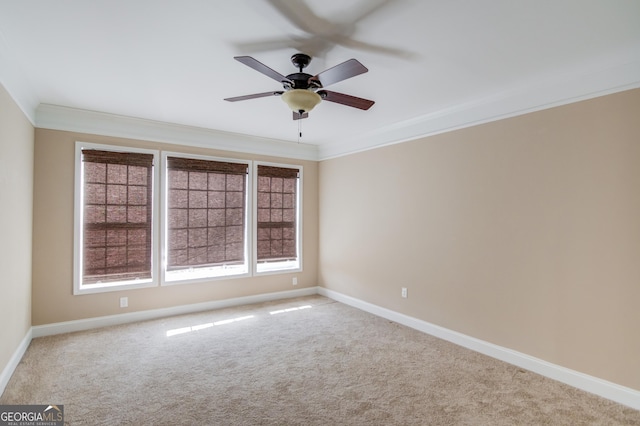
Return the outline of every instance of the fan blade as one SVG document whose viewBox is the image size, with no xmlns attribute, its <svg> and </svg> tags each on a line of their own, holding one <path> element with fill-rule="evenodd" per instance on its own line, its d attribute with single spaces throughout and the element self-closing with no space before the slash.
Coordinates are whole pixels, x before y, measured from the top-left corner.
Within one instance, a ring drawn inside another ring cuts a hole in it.
<svg viewBox="0 0 640 426">
<path fill-rule="evenodd" d="M 351 59 L 326 70 L 309 79 L 318 81 L 325 87 L 358 75 L 368 72 L 368 69 L 355 59 Z"/>
<path fill-rule="evenodd" d="M 308 118 L 309 114 L 305 112 L 306 113 L 301 114 L 297 112 L 293 111 L 293 120 L 298 120 Z"/>
<path fill-rule="evenodd" d="M 226 101 L 233 102 L 246 100 L 264 97 L 273 96 L 278 96 L 282 94 L 284 92 L 280 91 L 269 91 L 271 92 L 266 92 L 254 94 L 228 98 L 223 99 Z"/>
<path fill-rule="evenodd" d="M 299 29 L 308 34 L 314 34 L 320 32 L 324 29 L 326 31 L 327 27 L 333 29 L 334 25 L 328 21 L 317 16 L 305 2 L 293 2 L 286 0 L 267 0 L 267 2 L 292 24 Z"/>
<path fill-rule="evenodd" d="M 290 49 L 299 52 L 303 52 L 313 57 L 323 57 L 327 51 L 334 47 L 334 43 L 328 40 L 322 39 L 316 36 L 309 35 L 305 36 L 290 35 L 285 37 L 269 39 L 263 39 L 259 41 L 250 42 L 234 43 L 234 49 L 240 53 L 249 54 L 259 52 L 267 52 L 277 50 Z"/>
<path fill-rule="evenodd" d="M 351 49 L 370 52 L 377 54 L 392 56 L 402 59 L 409 60 L 415 59 L 418 55 L 414 52 L 402 49 L 372 44 L 349 38 L 338 35 L 330 37 L 330 39 L 334 44 L 343 46 Z"/>
<path fill-rule="evenodd" d="M 344 13 L 348 16 L 351 15 L 351 16 L 348 22 L 355 24 L 365 19 L 371 15 L 378 12 L 378 10 L 388 7 L 392 4 L 398 2 L 395 0 L 380 0 L 375 2 L 369 1 L 363 3 L 360 10 L 354 11 L 354 14 Z"/>
<path fill-rule="evenodd" d="M 306 52 L 305 50 L 298 48 L 299 40 L 304 40 L 301 38 L 291 36 L 289 37 L 284 37 L 268 39 L 262 39 L 258 41 L 248 42 L 238 42 L 233 44 L 236 51 L 243 53 L 249 53 L 262 52 L 286 49 L 287 48 L 293 48 L 297 51 Z"/>
<path fill-rule="evenodd" d="M 371 15 L 380 14 L 383 10 L 387 15 L 390 9 L 397 8 L 405 4 L 403 0 L 363 0 L 353 7 L 346 7 L 340 11 L 340 19 L 337 21 L 323 17 L 315 13 L 313 9 L 304 1 L 278 0 L 263 0 L 276 12 L 290 24 L 304 34 L 302 37 L 289 33 L 290 42 L 285 40 L 285 47 L 317 57 L 324 57 L 327 52 L 339 45 L 354 49 L 360 49 L 379 54 L 395 56 L 402 59 L 413 59 L 416 54 L 398 49 L 359 42 L 350 38 L 357 33 L 359 23 L 368 19 Z M 247 43 L 244 52 L 268 51 L 281 46 L 273 43 L 264 44 L 256 43 Z"/>
<path fill-rule="evenodd" d="M 252 57 L 248 56 L 238 56 L 233 58 L 234 59 L 275 80 L 281 83 L 286 81 L 287 82 L 292 82 L 288 78 L 258 61 Z"/>
<path fill-rule="evenodd" d="M 356 108 L 363 110 L 368 110 L 375 102 L 373 101 L 340 93 L 336 92 L 323 90 L 317 92 L 322 98 L 324 100 L 337 103 Z"/>
</svg>

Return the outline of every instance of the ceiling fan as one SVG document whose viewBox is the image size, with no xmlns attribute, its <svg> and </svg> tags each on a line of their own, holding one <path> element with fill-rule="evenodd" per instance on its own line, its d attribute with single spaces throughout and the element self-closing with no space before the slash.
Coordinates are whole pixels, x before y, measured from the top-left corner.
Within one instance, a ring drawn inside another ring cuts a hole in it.
<svg viewBox="0 0 640 426">
<path fill-rule="evenodd" d="M 325 90 L 325 87 L 369 71 L 357 59 L 351 59 L 324 71 L 314 76 L 303 72 L 310 62 L 312 57 L 303 53 L 296 53 L 291 58 L 292 62 L 300 71 L 285 76 L 272 69 L 250 56 L 238 56 L 234 59 L 267 76 L 281 83 L 284 90 L 265 92 L 223 99 L 232 102 L 272 96 L 280 96 L 285 103 L 293 110 L 293 120 L 306 119 L 310 111 L 323 100 L 340 104 L 364 110 L 368 110 L 374 103 L 373 101 L 337 92 Z"/>
</svg>

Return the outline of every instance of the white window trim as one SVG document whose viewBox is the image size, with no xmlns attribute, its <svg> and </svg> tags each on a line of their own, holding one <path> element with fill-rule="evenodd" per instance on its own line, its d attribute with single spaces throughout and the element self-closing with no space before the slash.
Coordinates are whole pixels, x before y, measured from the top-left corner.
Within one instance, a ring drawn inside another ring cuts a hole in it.
<svg viewBox="0 0 640 426">
<path fill-rule="evenodd" d="M 158 286 L 159 281 L 157 277 L 159 230 L 158 224 L 159 214 L 159 193 L 157 186 L 159 182 L 160 158 L 159 151 L 155 150 L 122 146 L 100 144 L 76 141 L 75 147 L 74 182 L 74 255 L 73 278 L 73 294 L 78 295 L 126 290 Z M 151 270 L 152 278 L 143 280 L 131 280 L 101 284 L 83 285 L 82 280 L 83 258 L 82 260 L 83 236 L 83 194 L 82 149 L 94 149 L 107 151 L 143 153 L 152 154 L 154 158 L 152 192 L 152 249 Z"/>
<path fill-rule="evenodd" d="M 250 244 L 252 240 L 252 235 L 251 217 L 253 197 L 247 195 L 245 215 L 245 248 L 246 272 L 234 273 L 235 270 L 242 267 L 217 267 L 207 269 L 211 272 L 217 271 L 216 275 L 208 274 L 206 269 L 195 269 L 191 272 L 182 272 L 183 278 L 167 279 L 166 264 L 167 266 L 168 208 L 167 179 L 168 179 L 167 157 L 174 157 L 244 164 L 248 165 L 248 175 L 246 181 L 246 190 L 248 195 L 252 193 L 253 183 L 253 166 L 252 161 L 239 159 L 163 151 L 162 155 L 160 192 L 161 196 L 161 229 L 160 233 L 161 249 L 161 262 L 160 266 L 161 286 L 169 286 L 231 279 L 249 277 L 252 271 L 252 252 Z"/>
<path fill-rule="evenodd" d="M 298 272 L 302 272 L 303 268 L 303 222 L 303 216 L 302 212 L 303 200 L 303 166 L 293 164 L 277 163 L 258 161 L 254 161 L 253 169 L 253 186 L 254 190 L 252 195 L 253 201 L 253 221 L 252 225 L 253 229 L 253 235 L 256 236 L 252 242 L 253 248 L 253 258 L 252 269 L 255 276 L 269 275 Z M 258 173 L 258 165 L 296 169 L 300 172 L 297 185 L 296 228 L 297 262 L 288 261 L 274 262 L 267 262 L 264 270 L 258 271 L 257 252 L 257 219 Z"/>
</svg>

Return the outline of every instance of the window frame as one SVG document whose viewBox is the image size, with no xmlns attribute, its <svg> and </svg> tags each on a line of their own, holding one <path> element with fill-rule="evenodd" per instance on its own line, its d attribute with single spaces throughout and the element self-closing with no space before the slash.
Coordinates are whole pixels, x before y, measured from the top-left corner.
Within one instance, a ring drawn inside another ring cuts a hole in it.
<svg viewBox="0 0 640 426">
<path fill-rule="evenodd" d="M 251 277 L 252 273 L 252 254 L 251 245 L 253 233 L 251 224 L 252 214 L 253 168 L 252 160 L 183 153 L 181 152 L 161 151 L 162 159 L 160 193 L 161 205 L 160 224 L 161 228 L 160 233 L 160 286 L 167 286 L 179 285 L 221 280 Z M 167 279 L 168 237 L 168 177 L 169 171 L 167 159 L 169 157 L 242 164 L 247 165 L 246 189 L 245 224 L 245 258 L 246 272 L 223 274 L 204 274 L 202 270 L 194 272 L 194 276 L 174 279 Z"/>
<path fill-rule="evenodd" d="M 153 287 L 158 285 L 157 267 L 159 259 L 158 251 L 159 233 L 158 225 L 159 211 L 159 194 L 157 190 L 160 168 L 159 162 L 160 156 L 158 150 L 92 143 L 76 141 L 75 148 L 74 181 L 74 246 L 73 275 L 73 294 L 78 295 L 109 292 L 142 288 Z M 126 153 L 141 153 L 153 155 L 152 177 L 151 190 L 152 194 L 151 229 L 151 278 L 139 280 L 126 280 L 97 284 L 83 284 L 83 276 L 84 220 L 84 179 L 82 155 L 82 149 L 87 149 Z"/>
<path fill-rule="evenodd" d="M 259 161 L 253 161 L 253 207 L 252 211 L 253 217 L 252 225 L 254 237 L 252 241 L 253 248 L 252 250 L 253 254 L 252 271 L 254 276 L 259 276 L 277 274 L 302 272 L 303 268 L 303 189 L 304 178 L 303 166 L 298 164 L 290 164 Z M 258 166 L 264 166 L 294 169 L 298 170 L 299 176 L 297 180 L 296 196 L 296 239 L 297 257 L 296 264 L 290 268 L 285 265 L 291 261 L 283 261 L 265 262 L 271 266 L 259 271 L 258 251 L 258 173 Z M 283 265 L 278 267 L 278 263 Z"/>
</svg>

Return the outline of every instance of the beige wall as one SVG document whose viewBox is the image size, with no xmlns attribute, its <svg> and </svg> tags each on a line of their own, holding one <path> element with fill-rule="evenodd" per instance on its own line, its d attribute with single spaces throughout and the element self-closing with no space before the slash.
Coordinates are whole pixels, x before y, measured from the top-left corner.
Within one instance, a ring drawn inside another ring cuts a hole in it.
<svg viewBox="0 0 640 426">
<path fill-rule="evenodd" d="M 0 84 L 0 269 L 1 273 L 0 284 L 0 372 L 4 369 L 31 327 L 31 278 L 33 163 L 34 150 L 33 146 L 34 128 L 3 87 Z"/>
<path fill-rule="evenodd" d="M 37 325 L 144 310 L 169 307 L 315 286 L 317 274 L 317 229 L 318 223 L 317 162 L 268 157 L 218 151 L 209 149 L 189 147 L 41 129 L 36 129 L 35 144 L 33 283 L 33 325 Z M 200 283 L 73 296 L 73 276 L 74 150 L 76 141 L 149 148 L 171 151 L 303 165 L 304 169 L 303 180 L 303 272 L 280 274 L 248 278 L 220 280 Z M 120 296 L 129 296 L 129 308 L 119 309 Z M 292 287 L 292 276 L 298 276 L 298 286 Z"/>
<path fill-rule="evenodd" d="M 320 165 L 320 218 L 319 285 L 519 352 L 639 390 L 640 388 L 640 90 L 633 90 L 405 143 L 324 161 Z M 401 287 L 408 287 L 408 299 L 400 298 Z"/>
<path fill-rule="evenodd" d="M 34 130 L 5 92 L 0 89 L 0 198 L 0 235 L 18 249 L 1 244 L 0 260 L 4 275 L 1 285 L 0 320 L 3 325 L 0 367 L 5 365 L 32 323 L 36 325 L 293 289 L 290 274 L 77 296 L 72 296 L 74 144 L 75 140 L 304 165 L 304 271 L 298 274 L 299 288 L 320 285 L 402 313 L 604 379 L 640 390 L 640 339 L 636 338 L 640 327 L 640 261 L 640 93 L 639 89 L 379 149 L 317 163 L 40 129 L 35 130 L 35 172 L 32 176 Z M 33 183 L 33 286 L 31 291 L 31 198 L 29 194 Z M 130 308 L 120 310 L 117 299 L 128 295 Z M 402 286 L 409 288 L 409 299 L 399 297 Z M 6 209 L 7 200 L 17 203 L 18 209 Z"/>
</svg>

